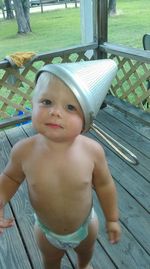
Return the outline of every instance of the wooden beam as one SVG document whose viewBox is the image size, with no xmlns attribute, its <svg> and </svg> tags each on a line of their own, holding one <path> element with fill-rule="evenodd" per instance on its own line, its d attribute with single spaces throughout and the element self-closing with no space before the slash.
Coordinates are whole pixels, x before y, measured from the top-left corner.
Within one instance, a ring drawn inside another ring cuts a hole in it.
<svg viewBox="0 0 150 269">
<path fill-rule="evenodd" d="M 95 1 L 97 2 L 95 6 L 95 10 L 97 10 L 96 20 L 97 22 L 97 39 L 98 45 L 100 45 L 107 41 L 108 37 L 108 5 L 107 0 L 99 0 Z M 107 56 L 106 52 L 102 51 L 98 49 L 97 50 L 97 58 L 99 59 L 103 58 L 107 58 Z"/>
<path fill-rule="evenodd" d="M 128 46 L 117 45 L 105 42 L 104 43 L 100 45 L 100 50 L 104 51 L 104 52 L 112 54 L 121 56 L 125 58 L 131 59 L 142 62 L 150 63 L 150 51 L 146 51 L 143 49 L 127 47 Z"/>
</svg>

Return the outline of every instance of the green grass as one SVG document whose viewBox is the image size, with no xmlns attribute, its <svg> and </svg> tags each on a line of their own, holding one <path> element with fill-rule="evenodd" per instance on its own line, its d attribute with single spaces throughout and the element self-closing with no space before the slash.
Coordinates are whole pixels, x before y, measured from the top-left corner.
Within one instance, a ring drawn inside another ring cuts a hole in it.
<svg viewBox="0 0 150 269">
<path fill-rule="evenodd" d="M 80 8 L 69 8 L 67 9 L 50 11 L 42 13 L 31 13 L 30 16 L 32 31 L 32 33 L 25 35 L 17 35 L 17 25 L 16 20 L 10 21 L 0 19 L 0 60 L 3 60 L 5 56 L 18 51 L 33 51 L 37 53 L 50 52 L 51 50 L 55 50 L 71 46 L 78 45 L 81 43 L 80 23 Z M 142 48 L 142 38 L 145 33 L 150 32 L 150 21 L 149 17 L 150 5 L 150 0 L 144 0 L 144 2 L 140 0 L 117 0 L 117 16 L 111 17 L 109 18 L 108 41 L 112 43 L 126 45 L 132 47 L 138 48 Z"/>
<path fill-rule="evenodd" d="M 41 13 L 34 13 L 30 14 L 32 33 L 25 35 L 17 35 L 17 25 L 15 20 L 9 21 L 0 19 L 0 60 L 4 59 L 5 56 L 19 51 L 33 51 L 37 53 L 49 52 L 49 51 L 76 45 L 80 44 L 80 8 L 72 8 L 72 9 L 68 8 L 69 9 L 58 10 Z"/>
<path fill-rule="evenodd" d="M 118 15 L 113 17 L 111 17 L 110 16 L 108 26 L 109 24 L 108 31 L 108 41 L 112 43 L 127 45 L 128 46 L 138 48 L 142 48 L 142 38 L 145 33 L 149 33 L 150 31 L 150 0 L 143 0 L 145 1 L 137 0 L 117 0 L 117 11 Z"/>
</svg>

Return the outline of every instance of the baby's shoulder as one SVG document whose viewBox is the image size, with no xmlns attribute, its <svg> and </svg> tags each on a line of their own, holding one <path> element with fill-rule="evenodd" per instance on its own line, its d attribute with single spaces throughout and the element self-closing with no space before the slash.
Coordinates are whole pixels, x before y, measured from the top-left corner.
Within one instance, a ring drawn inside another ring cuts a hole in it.
<svg viewBox="0 0 150 269">
<path fill-rule="evenodd" d="M 84 147 L 88 150 L 90 150 L 90 152 L 93 152 L 95 154 L 102 154 L 103 156 L 104 152 L 103 147 L 102 148 L 101 144 L 96 141 L 95 140 L 84 135 L 81 135 L 81 140 Z"/>
<path fill-rule="evenodd" d="M 13 154 L 17 154 L 17 155 L 27 152 L 29 152 L 29 149 L 31 149 L 36 140 L 36 136 L 34 136 L 32 137 L 26 138 L 19 141 L 13 146 L 12 151 L 11 153 Z"/>
<path fill-rule="evenodd" d="M 95 140 L 85 136 L 83 136 L 82 139 L 83 142 L 82 143 L 84 146 L 84 151 L 86 152 L 87 156 L 91 156 L 90 157 L 94 162 L 95 163 L 95 167 L 99 167 L 101 166 L 102 170 L 104 165 L 105 167 L 106 161 L 106 157 L 105 152 L 101 144 L 96 141 Z"/>
</svg>

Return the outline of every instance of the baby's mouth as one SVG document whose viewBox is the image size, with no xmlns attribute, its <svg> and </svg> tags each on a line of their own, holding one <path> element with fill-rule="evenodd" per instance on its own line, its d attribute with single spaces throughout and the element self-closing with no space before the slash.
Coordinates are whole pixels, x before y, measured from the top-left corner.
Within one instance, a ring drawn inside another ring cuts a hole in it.
<svg viewBox="0 0 150 269">
<path fill-rule="evenodd" d="M 46 126 L 48 126 L 52 128 L 57 129 L 62 128 L 60 129 L 64 128 L 59 124 L 55 123 L 47 123 Z"/>
</svg>

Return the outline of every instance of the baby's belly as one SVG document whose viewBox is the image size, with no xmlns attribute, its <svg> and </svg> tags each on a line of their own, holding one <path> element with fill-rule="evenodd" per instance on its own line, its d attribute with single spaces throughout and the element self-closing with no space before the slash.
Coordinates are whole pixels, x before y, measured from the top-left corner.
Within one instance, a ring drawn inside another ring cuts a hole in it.
<svg viewBox="0 0 150 269">
<path fill-rule="evenodd" d="M 30 200 L 33 208 L 35 212 L 42 222 L 51 230 L 56 233 L 61 234 L 66 234 L 74 232 L 84 222 L 88 215 L 91 209 L 92 203 L 91 175 L 82 174 L 82 176 L 76 175 L 72 175 L 64 176 L 60 177 L 55 175 L 53 178 L 45 177 L 41 179 L 41 177 L 36 177 L 28 178 L 28 188 Z"/>
<path fill-rule="evenodd" d="M 84 198 L 79 196 L 75 198 L 69 199 L 61 197 L 62 198 L 56 196 L 56 198 L 54 199 L 47 199 L 43 198 L 35 200 L 31 199 L 31 203 L 35 211 L 35 212 L 42 223 L 47 226 L 48 229 L 58 234 L 68 234 L 73 232 L 77 230 L 84 222 L 88 216 L 91 210 L 92 204 L 92 196 L 87 195 L 89 196 L 88 197 L 84 196 Z"/>
</svg>

